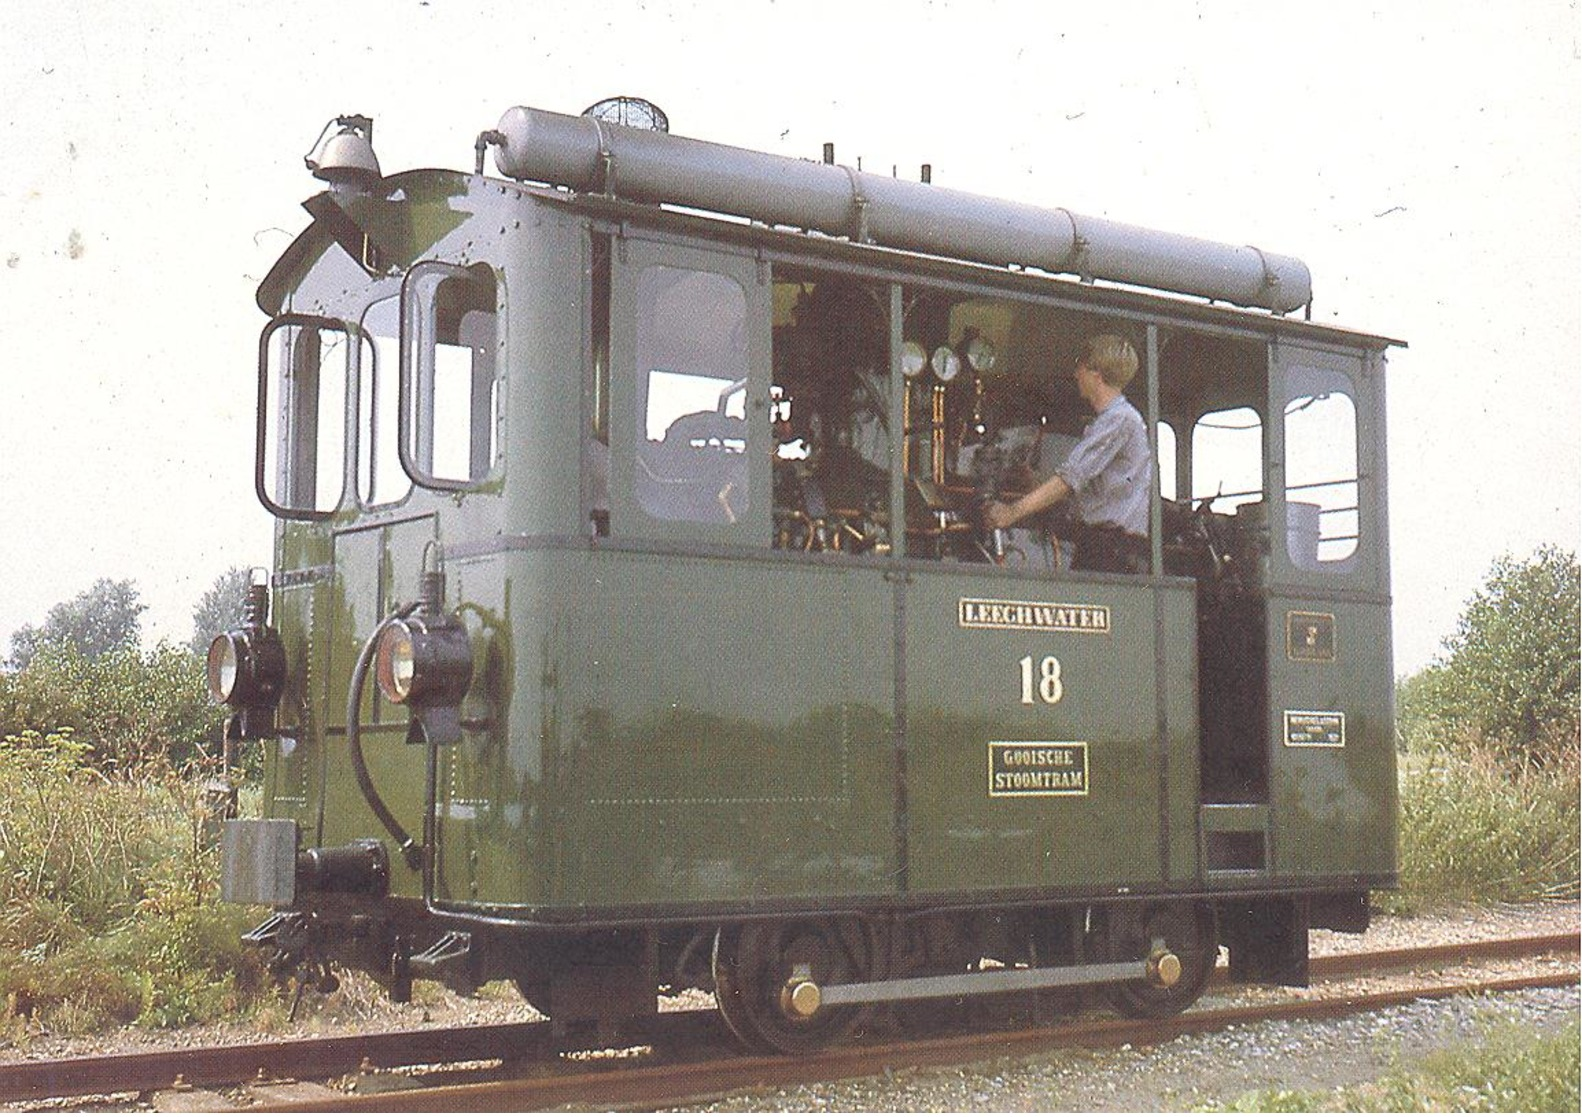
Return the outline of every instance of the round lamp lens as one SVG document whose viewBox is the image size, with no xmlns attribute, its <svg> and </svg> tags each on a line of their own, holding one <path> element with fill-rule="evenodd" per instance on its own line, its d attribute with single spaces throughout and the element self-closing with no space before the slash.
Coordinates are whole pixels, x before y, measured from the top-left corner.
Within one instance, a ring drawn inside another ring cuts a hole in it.
<svg viewBox="0 0 1582 1117">
<path fill-rule="evenodd" d="M 228 634 L 222 634 L 212 641 L 207 654 L 207 683 L 211 696 L 218 702 L 228 702 L 235 692 L 239 669 L 239 659 L 234 639 Z"/>
<path fill-rule="evenodd" d="M 405 624 L 397 623 L 388 627 L 381 637 L 376 657 L 377 683 L 384 694 L 392 703 L 403 704 L 410 698 L 415 676 L 415 654 L 412 636 Z"/>
</svg>

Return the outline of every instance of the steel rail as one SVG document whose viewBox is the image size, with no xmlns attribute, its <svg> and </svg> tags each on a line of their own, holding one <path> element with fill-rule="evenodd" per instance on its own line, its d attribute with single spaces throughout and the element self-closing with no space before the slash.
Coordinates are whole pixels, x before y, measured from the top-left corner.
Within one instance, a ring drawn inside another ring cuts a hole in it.
<svg viewBox="0 0 1582 1117">
<path fill-rule="evenodd" d="M 1056 1027 L 859 1047 L 808 1057 L 752 1057 L 605 1071 L 573 1077 L 559 1076 L 459 1086 L 430 1087 L 365 1096 L 349 1095 L 297 1103 L 250 1106 L 249 1112 L 540 1112 L 559 1106 L 596 1110 L 630 1109 L 644 1111 L 714 1101 L 741 1092 L 882 1075 L 901 1067 L 911 1069 L 955 1065 L 987 1059 L 1031 1055 L 1059 1048 L 1157 1044 L 1180 1036 L 1277 1019 L 1319 1019 L 1347 1016 L 1422 1000 L 1579 984 L 1582 974 L 1575 970 L 1560 974 L 1476 982 L 1227 1009 L 1195 1011 L 1164 1020 L 1106 1019 L 1082 1020 Z"/>
<path fill-rule="evenodd" d="M 1325 980 L 1377 971 L 1462 961 L 1530 957 L 1547 953 L 1579 949 L 1582 945 L 1582 930 L 1565 933 L 1428 945 L 1358 953 L 1344 953 L 1311 957 L 1309 963 L 1309 975 L 1312 980 Z M 1225 973 L 1217 971 L 1217 979 Z"/>
<path fill-rule="evenodd" d="M 549 1036 L 546 1024 L 524 1023 L 479 1027 L 388 1032 L 313 1040 L 287 1040 L 201 1048 L 0 1064 L 0 1102 L 166 1089 L 178 1081 L 190 1086 L 229 1084 L 269 1078 L 328 1078 L 356 1071 L 366 1060 L 375 1066 L 388 1067 L 468 1061 L 488 1058 L 505 1051 L 533 1053 Z"/>
<path fill-rule="evenodd" d="M 549 1025 L 543 1022 L 428 1029 L 112 1055 L 0 1063 L 0 1103 L 169 1089 L 177 1080 L 191 1086 L 230 1085 L 256 1079 L 325 1079 L 355 1072 L 367 1065 L 385 1069 L 500 1059 L 552 1058 L 557 1046 Z M 1561 934 L 1427 946 L 1380 952 L 1340 954 L 1312 958 L 1309 974 L 1316 980 L 1393 968 L 1489 958 L 1521 957 L 1579 950 L 1579 931 Z M 662 1014 L 658 1019 L 668 1043 L 704 1041 L 718 1035 L 712 1008 Z M 1083 1024 L 1089 1030 L 1109 1022 Z"/>
</svg>

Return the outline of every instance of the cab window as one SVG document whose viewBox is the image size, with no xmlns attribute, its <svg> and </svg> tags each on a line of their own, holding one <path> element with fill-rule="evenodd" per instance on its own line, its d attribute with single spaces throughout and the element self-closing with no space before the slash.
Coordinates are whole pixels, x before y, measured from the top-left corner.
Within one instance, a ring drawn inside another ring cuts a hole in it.
<svg viewBox="0 0 1582 1117">
<path fill-rule="evenodd" d="M 1160 493 L 1162 498 L 1168 501 L 1180 500 L 1177 475 L 1178 469 L 1178 445 L 1175 431 L 1172 425 L 1165 421 L 1160 421 L 1156 428 L 1156 459 Z"/>
<path fill-rule="evenodd" d="M 346 421 L 346 393 L 352 342 L 343 322 L 306 315 L 285 314 L 266 325 L 260 347 L 259 410 L 265 421 L 257 454 L 257 485 L 260 497 L 274 514 L 291 519 L 324 519 L 339 506 L 343 492 Z"/>
<path fill-rule="evenodd" d="M 1249 407 L 1238 407 L 1202 415 L 1194 425 L 1192 436 L 1192 496 L 1194 500 L 1208 500 L 1213 511 L 1222 513 L 1231 512 L 1242 505 L 1261 501 L 1263 494 L 1263 424 L 1261 414 Z"/>
<path fill-rule="evenodd" d="M 773 288 L 773 383 L 770 406 L 773 440 L 774 547 L 786 550 L 846 554 L 886 553 L 891 547 L 888 510 L 890 497 L 889 287 L 819 270 L 784 266 L 776 269 Z"/>
<path fill-rule="evenodd" d="M 412 478 L 428 487 L 448 489 L 466 488 L 488 477 L 499 453 L 500 394 L 496 355 L 499 345 L 494 276 L 487 267 L 464 268 L 432 262 L 416 264 L 403 284 L 402 419 L 401 462 Z"/>
<path fill-rule="evenodd" d="M 1287 548 L 1292 564 L 1299 570 L 1347 569 L 1359 546 L 1357 411 L 1344 376 L 1299 368 L 1291 376 L 1292 391 L 1284 406 L 1286 469 Z"/>
<path fill-rule="evenodd" d="M 907 556 L 945 561 L 990 563 L 1044 574 L 1072 569 L 1115 572 L 1123 564 L 1104 555 L 1108 541 L 1081 519 L 1078 499 L 1067 499 L 995 533 L 983 529 L 981 510 L 989 501 L 1011 502 L 1045 484 L 1067 464 L 1096 415 L 1073 375 L 1095 336 L 1121 336 L 1141 358 L 1146 340 L 1137 325 L 1091 312 L 1027 300 L 929 290 L 918 286 L 904 291 L 902 370 L 905 378 L 903 464 L 907 477 Z M 1140 367 L 1123 392 L 1140 413 L 1146 410 L 1146 372 Z M 1149 462 L 1144 486 L 1154 485 L 1154 466 Z"/>
<path fill-rule="evenodd" d="M 742 286 L 730 277 L 712 272 L 656 265 L 642 271 L 637 283 L 639 379 L 637 395 L 638 441 L 634 493 L 642 510 L 658 520 L 736 524 L 750 509 L 747 414 L 747 302 Z"/>
</svg>

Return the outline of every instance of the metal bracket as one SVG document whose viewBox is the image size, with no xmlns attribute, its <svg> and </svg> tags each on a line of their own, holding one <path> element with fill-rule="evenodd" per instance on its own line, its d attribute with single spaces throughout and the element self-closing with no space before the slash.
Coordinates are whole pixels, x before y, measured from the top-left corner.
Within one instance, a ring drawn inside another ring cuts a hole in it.
<svg viewBox="0 0 1582 1117">
<path fill-rule="evenodd" d="M 856 171 L 848 166 L 843 166 L 850 183 L 852 197 L 854 226 L 853 240 L 858 243 L 871 243 L 868 222 L 868 212 L 869 200 L 862 191 Z"/>
<path fill-rule="evenodd" d="M 599 191 L 605 198 L 615 199 L 616 160 L 602 122 L 595 117 L 590 117 L 597 133 L 599 149 Z"/>
</svg>

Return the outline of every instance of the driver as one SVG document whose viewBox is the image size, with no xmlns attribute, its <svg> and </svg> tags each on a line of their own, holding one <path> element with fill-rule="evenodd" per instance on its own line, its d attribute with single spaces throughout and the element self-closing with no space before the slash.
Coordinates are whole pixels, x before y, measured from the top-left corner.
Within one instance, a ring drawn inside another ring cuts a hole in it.
<svg viewBox="0 0 1582 1117">
<path fill-rule="evenodd" d="M 1137 575 L 1147 571 L 1149 558 L 1148 525 L 1152 459 L 1145 423 L 1123 392 L 1140 364 L 1132 343 L 1114 334 L 1092 336 L 1073 374 L 1081 395 L 1097 414 L 1065 461 L 1049 479 L 1009 504 L 994 500 L 983 514 L 988 528 L 1004 528 L 1067 499 L 1080 525 L 1072 569 Z"/>
</svg>

